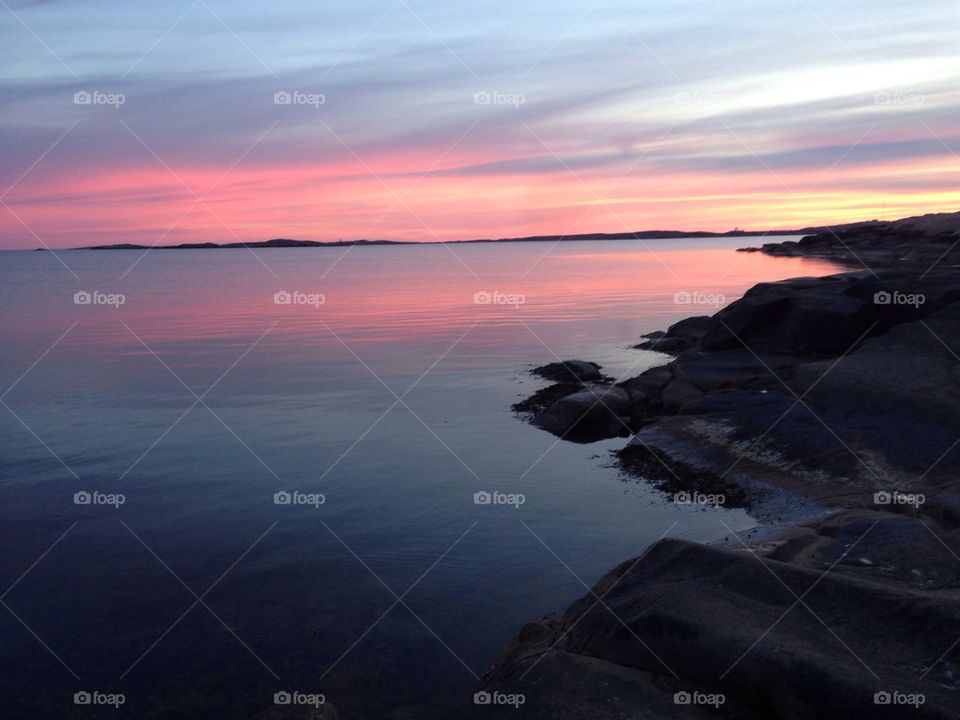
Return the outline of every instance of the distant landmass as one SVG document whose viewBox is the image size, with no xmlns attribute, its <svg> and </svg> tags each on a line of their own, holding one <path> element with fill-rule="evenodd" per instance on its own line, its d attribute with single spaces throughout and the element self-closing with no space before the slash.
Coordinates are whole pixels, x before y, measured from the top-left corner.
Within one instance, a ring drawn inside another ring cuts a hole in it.
<svg viewBox="0 0 960 720">
<path fill-rule="evenodd" d="M 864 222 L 827 226 L 761 231 L 753 231 L 736 229 L 722 233 L 701 231 L 652 230 L 616 233 L 597 233 L 566 235 L 531 236 L 493 239 L 494 238 L 448 241 L 452 244 L 534 242 L 551 242 L 589 240 L 632 240 L 705 237 L 741 237 L 803 235 L 885 224 L 881 221 L 872 220 Z M 323 247 L 436 244 L 411 241 L 377 240 L 360 239 L 356 240 L 324 241 L 300 240 L 285 238 L 277 238 L 264 241 L 220 243 L 211 242 L 153 246 L 133 243 L 122 243 L 81 247 L 75 249 L 88 250 L 204 249 Z"/>
</svg>

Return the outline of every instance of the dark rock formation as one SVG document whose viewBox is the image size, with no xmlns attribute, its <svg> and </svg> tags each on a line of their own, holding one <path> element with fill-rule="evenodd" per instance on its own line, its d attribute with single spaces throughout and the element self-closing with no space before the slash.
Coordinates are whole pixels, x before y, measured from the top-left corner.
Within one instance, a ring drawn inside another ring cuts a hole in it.
<svg viewBox="0 0 960 720">
<path fill-rule="evenodd" d="M 580 442 L 590 442 L 604 438 L 629 435 L 630 429 L 629 423 L 632 410 L 630 396 L 624 389 L 613 386 L 592 386 L 561 398 L 548 407 L 533 420 L 538 426 L 562 438 Z"/>
<path fill-rule="evenodd" d="M 705 472 L 722 474 L 742 485 L 773 482 L 786 491 L 822 500 L 829 495 L 908 487 L 922 476 L 924 488 L 933 490 L 941 473 L 960 472 L 960 451 L 950 447 L 960 432 L 960 365 L 949 340 L 960 336 L 960 279 L 952 272 L 933 272 L 924 277 L 902 270 L 885 270 L 876 274 L 861 272 L 760 284 L 712 317 L 696 317 L 676 324 L 653 342 L 679 337 L 691 345 L 671 362 L 611 387 L 608 383 L 569 383 L 557 388 L 532 417 L 534 423 L 563 438 L 587 441 L 633 433 L 642 446 L 654 447 Z M 923 473 L 940 455 L 944 456 L 931 474 Z"/>
<path fill-rule="evenodd" d="M 717 493 L 779 527 L 749 546 L 733 535 L 720 548 L 667 539 L 611 571 L 564 613 L 527 625 L 482 680 L 479 690 L 524 694 L 523 711 L 468 707 L 456 717 L 593 718 L 597 719 L 718 717 L 757 720 L 849 720 L 853 718 L 960 717 L 960 272 L 928 269 L 936 258 L 950 258 L 960 224 L 959 214 L 856 226 L 762 249 L 771 254 L 816 254 L 843 259 L 853 248 L 886 267 L 853 273 L 760 284 L 712 317 L 690 318 L 648 338 L 641 348 L 676 353 L 674 360 L 614 386 L 627 394 L 632 439 L 619 454 L 624 469 L 668 493 Z"/>
<path fill-rule="evenodd" d="M 696 347 L 712 324 L 712 319 L 708 316 L 697 316 L 682 320 L 672 326 L 665 332 L 659 331 L 645 335 L 646 341 L 635 346 L 636 349 L 651 350 L 674 355 Z"/>
<path fill-rule="evenodd" d="M 256 715 L 254 720 L 339 720 L 340 716 L 331 704 L 323 704 L 318 707 L 306 705 L 277 705 Z"/>
<path fill-rule="evenodd" d="M 759 284 L 748 291 L 743 298 L 718 312 L 701 340 L 700 348 L 707 351 L 736 348 L 746 345 L 756 352 L 798 355 L 839 355 L 868 332 L 882 332 L 894 325 L 919 319 L 960 298 L 960 284 L 953 275 L 933 274 L 921 279 L 913 273 L 901 271 L 882 271 L 877 275 L 866 272 Z"/>
<path fill-rule="evenodd" d="M 513 405 L 513 410 L 534 424 L 562 438 L 577 442 L 592 442 L 600 439 L 629 435 L 633 404 L 630 394 L 625 390 L 611 384 L 612 380 L 601 373 L 601 366 L 591 362 L 568 360 L 534 368 L 531 373 L 556 383 L 539 390 L 527 399 Z"/>
<path fill-rule="evenodd" d="M 581 360 L 565 360 L 567 361 L 555 362 L 535 368 L 530 372 L 554 383 L 593 382 L 605 380 L 605 376 L 601 372 L 601 366 L 595 363 Z"/>
<path fill-rule="evenodd" d="M 746 252 L 760 252 L 776 256 L 802 256 L 830 258 L 856 267 L 877 269 L 897 265 L 918 268 L 922 271 L 935 265 L 942 268 L 955 267 L 960 261 L 960 250 L 957 246 L 960 235 L 960 213 L 941 213 L 908 218 L 890 222 L 873 222 L 853 225 L 845 228 L 821 229 L 796 241 L 764 244 L 761 248 L 742 248 Z"/>
<path fill-rule="evenodd" d="M 733 541 L 727 550 L 672 539 L 658 542 L 645 555 L 620 564 L 563 614 L 526 626 L 483 679 L 482 688 L 529 694 L 524 706 L 523 718 L 589 717 L 601 720 L 630 717 L 703 717 L 683 712 L 711 711 L 715 717 L 781 720 L 924 717 L 957 719 L 960 651 L 950 646 L 960 635 L 960 564 L 941 543 L 960 551 L 960 530 L 929 517 L 911 518 L 885 512 L 849 512 L 791 531 L 757 551 Z M 674 693 L 685 692 L 724 698 L 717 708 L 674 705 Z M 883 704 L 887 693 L 905 703 L 908 696 L 923 696 L 919 710 L 904 704 Z M 570 691 L 582 672 L 592 687 L 581 694 Z M 555 715 L 564 702 L 584 714 Z"/>
</svg>

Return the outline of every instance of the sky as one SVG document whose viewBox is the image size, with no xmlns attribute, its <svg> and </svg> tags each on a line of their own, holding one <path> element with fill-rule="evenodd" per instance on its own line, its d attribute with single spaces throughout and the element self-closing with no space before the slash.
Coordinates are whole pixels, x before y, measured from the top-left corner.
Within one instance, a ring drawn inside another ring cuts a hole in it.
<svg viewBox="0 0 960 720">
<path fill-rule="evenodd" d="M 0 0 L 0 248 L 71 247 L 94 244 L 258 241 L 275 237 L 326 240 L 366 238 L 427 241 L 659 229 L 698 230 L 769 229 L 960 210 L 960 2 L 946 1 L 781 0 L 600 0 L 506 1 L 355 0 L 351 2 L 200 0 Z"/>
</svg>

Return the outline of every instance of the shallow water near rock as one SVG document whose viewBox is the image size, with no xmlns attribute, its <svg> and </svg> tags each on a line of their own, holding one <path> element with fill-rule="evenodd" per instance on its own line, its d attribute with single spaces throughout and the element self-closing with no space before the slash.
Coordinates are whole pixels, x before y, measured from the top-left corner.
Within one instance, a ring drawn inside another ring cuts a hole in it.
<svg viewBox="0 0 960 720">
<path fill-rule="evenodd" d="M 223 718 L 250 718 L 283 690 L 325 694 L 346 719 L 434 715 L 459 701 L 523 622 L 566 606 L 616 563 L 638 554 L 663 535 L 710 542 L 755 523 L 744 511 L 678 507 L 640 483 L 624 481 L 610 460 L 625 439 L 581 445 L 564 442 L 513 417 L 509 406 L 548 383 L 529 374 L 530 368 L 570 357 L 593 361 L 620 380 L 670 358 L 628 347 L 683 317 L 717 310 L 699 299 L 732 301 L 758 281 L 837 271 L 828 261 L 734 253 L 744 238 L 584 242 L 261 250 L 65 252 L 60 255 L 75 277 L 50 253 L 0 252 L 0 321 L 4 342 L 0 518 L 4 610 L 0 608 L 1 691 L 14 715 L 50 717 L 74 713 L 73 693 L 83 690 L 125 693 L 124 713 L 144 719 L 210 711 Z M 123 295 L 123 304 L 74 304 L 76 292 Z"/>
</svg>

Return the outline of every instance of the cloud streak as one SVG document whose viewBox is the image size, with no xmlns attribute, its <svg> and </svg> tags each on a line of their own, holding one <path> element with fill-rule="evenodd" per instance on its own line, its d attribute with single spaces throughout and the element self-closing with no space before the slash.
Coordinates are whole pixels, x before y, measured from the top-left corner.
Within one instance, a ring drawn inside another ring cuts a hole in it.
<svg viewBox="0 0 960 720">
<path fill-rule="evenodd" d="M 960 143 L 954 120 L 960 107 L 960 62 L 953 31 L 960 17 L 957 4 L 932 0 L 907 8 L 892 2 L 737 2 L 556 3 L 544 8 L 497 1 L 483 9 L 412 2 L 359 2 L 340 9 L 291 0 L 266 9 L 212 0 L 132 9 L 116 0 L 20 3 L 0 15 L 5 42 L 0 78 L 0 193 L 17 183 L 3 201 L 53 248 L 101 242 L 172 242 L 289 236 L 322 239 L 380 237 L 425 240 L 667 227 L 721 230 L 734 226 L 778 227 L 874 217 L 901 207 L 908 213 L 956 209 Z M 33 247 L 37 242 L 13 214 L 0 207 L 0 247 Z M 76 105 L 78 90 L 123 97 L 123 103 Z M 300 93 L 323 101 L 275 105 L 277 92 Z M 175 222 L 216 181 L 207 201 L 218 218 L 201 206 Z M 45 156 L 51 145 L 75 122 L 75 128 Z"/>
</svg>

